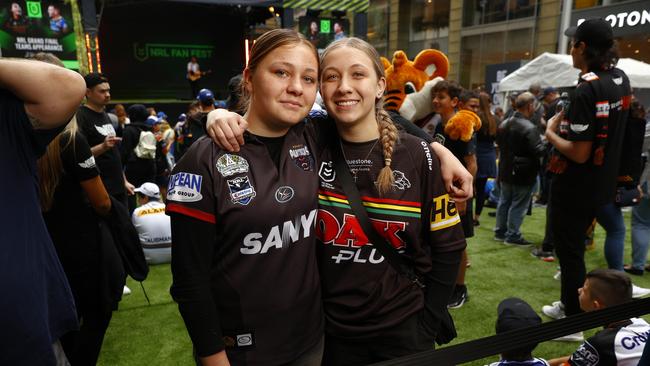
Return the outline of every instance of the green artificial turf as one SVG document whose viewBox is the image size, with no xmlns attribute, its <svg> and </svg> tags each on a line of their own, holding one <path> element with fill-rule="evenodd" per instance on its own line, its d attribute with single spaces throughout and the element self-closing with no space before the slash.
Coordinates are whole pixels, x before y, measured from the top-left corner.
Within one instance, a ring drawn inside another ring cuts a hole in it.
<svg viewBox="0 0 650 366">
<path fill-rule="evenodd" d="M 494 209 L 486 208 L 480 220 L 482 226 L 476 227 L 476 237 L 469 239 L 468 248 L 471 265 L 467 272 L 466 281 L 471 299 L 460 309 L 451 310 L 459 336 L 450 344 L 457 344 L 494 334 L 497 304 L 506 297 L 516 296 L 528 301 L 541 315 L 541 307 L 559 299 L 559 281 L 552 279 L 558 265 L 557 261 L 550 263 L 541 261 L 531 256 L 528 250 L 506 246 L 493 240 L 494 219 L 486 214 Z M 177 365 L 193 365 L 191 343 L 175 304 L 169 294 L 171 275 L 169 265 L 152 266 L 148 279 L 143 282 L 152 305 L 148 305 L 139 284 L 129 279 L 127 284 L 134 293 L 124 297 L 113 317 L 106 335 L 98 364 L 104 366 Z M 532 215 L 525 218 L 522 232 L 528 240 L 540 245 L 544 235 L 545 213 L 544 208 L 535 208 Z M 579 344 L 549 341 L 539 345 L 533 354 L 547 359 L 570 354 Z M 598 226 L 595 237 L 596 248 L 586 253 L 587 270 L 607 267 L 603 252 L 604 231 Z M 632 276 L 634 283 L 643 287 L 650 287 L 650 273 L 642 277 Z M 629 225 L 629 214 L 625 214 L 625 220 L 627 228 L 625 261 L 630 262 Z M 466 365 L 484 365 L 497 360 L 497 356 L 471 362 Z M 586 337 L 594 333 L 596 329 L 586 332 Z M 545 322 L 551 320 L 542 315 Z"/>
</svg>

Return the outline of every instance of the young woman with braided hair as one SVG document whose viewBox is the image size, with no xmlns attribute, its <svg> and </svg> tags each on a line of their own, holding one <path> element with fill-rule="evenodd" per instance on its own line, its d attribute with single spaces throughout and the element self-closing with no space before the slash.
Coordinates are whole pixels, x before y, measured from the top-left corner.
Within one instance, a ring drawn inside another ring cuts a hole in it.
<svg viewBox="0 0 650 366">
<path fill-rule="evenodd" d="M 424 289 L 396 271 L 361 229 L 338 178 L 320 175 L 319 212 L 316 222 L 316 233 L 320 240 L 317 250 L 326 323 L 324 365 L 350 365 L 369 364 L 431 349 L 436 341 L 444 343 L 454 336 L 454 328 L 446 306 L 452 292 L 465 242 L 456 208 L 446 192 L 440 171 L 439 161 L 426 142 L 410 135 L 399 132 L 387 113 L 381 108 L 385 85 L 384 69 L 376 50 L 366 42 L 357 38 L 347 38 L 330 44 L 321 55 L 320 89 L 329 115 L 336 123 L 342 151 L 374 228 L 398 251 L 426 285 Z M 322 153 L 320 160 L 326 165 L 331 159 L 331 147 Z"/>
</svg>

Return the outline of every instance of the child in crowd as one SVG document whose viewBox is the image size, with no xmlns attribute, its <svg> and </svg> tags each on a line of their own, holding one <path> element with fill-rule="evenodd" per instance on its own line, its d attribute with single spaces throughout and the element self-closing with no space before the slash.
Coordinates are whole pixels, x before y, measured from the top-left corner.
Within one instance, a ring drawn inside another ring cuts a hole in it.
<svg viewBox="0 0 650 366">
<path fill-rule="evenodd" d="M 650 326 L 645 320 L 638 318 L 633 318 L 615 322 L 607 325 L 593 336 L 589 338 L 570 356 L 549 360 L 551 366 L 569 365 L 574 366 L 638 365 L 650 333 Z M 628 276 L 624 272 L 608 269 L 596 269 L 587 274 L 583 287 L 579 289 L 579 301 L 581 309 L 586 312 L 598 310 L 628 302 L 632 300 L 632 284 Z"/>
<path fill-rule="evenodd" d="M 434 138 L 436 141 L 442 144 L 454 154 L 463 164 L 470 173 L 475 176 L 477 168 L 475 149 L 475 142 L 473 138 L 466 142 L 461 139 L 454 140 L 444 132 L 445 126 L 450 119 L 456 114 L 459 106 L 459 100 L 463 89 L 455 82 L 443 80 L 437 83 L 432 90 L 432 101 L 435 111 L 441 116 L 441 122 L 435 127 Z M 460 269 L 454 291 L 448 305 L 449 308 L 459 308 L 469 299 L 467 288 L 465 284 L 465 272 L 467 264 L 467 253 L 464 251 Z M 474 236 L 472 205 L 471 199 L 469 202 L 456 203 L 461 218 L 461 222 L 465 237 L 469 238 Z"/>
<path fill-rule="evenodd" d="M 512 297 L 504 300 L 499 304 L 497 309 L 498 315 L 496 326 L 496 333 L 498 334 L 517 329 L 538 325 L 542 323 L 541 319 L 527 302 L 518 298 Z M 500 361 L 492 363 L 488 366 L 549 366 L 548 362 L 540 358 L 536 358 L 532 356 L 532 351 L 536 348 L 537 344 L 531 344 L 527 345 L 523 345 L 519 348 L 507 351 L 502 353 Z"/>
</svg>

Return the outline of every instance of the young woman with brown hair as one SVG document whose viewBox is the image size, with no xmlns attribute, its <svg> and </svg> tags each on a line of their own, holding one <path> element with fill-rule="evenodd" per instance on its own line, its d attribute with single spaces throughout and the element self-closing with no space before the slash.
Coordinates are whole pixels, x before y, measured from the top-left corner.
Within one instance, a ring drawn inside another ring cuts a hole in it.
<svg viewBox="0 0 650 366">
<path fill-rule="evenodd" d="M 335 42 L 326 48 L 321 57 L 321 92 L 329 115 L 336 123 L 342 154 L 355 180 L 364 206 L 373 225 L 423 280 L 424 290 L 395 269 L 374 245 L 370 245 L 367 234 L 360 230 L 339 178 L 330 181 L 321 176 L 317 233 L 321 242 L 318 248 L 321 282 L 326 320 L 325 365 L 353 365 L 373 363 L 433 348 L 434 340 L 444 342 L 455 333 L 447 308 L 447 302 L 452 292 L 465 243 L 458 214 L 445 189 L 438 160 L 426 142 L 398 131 L 386 112 L 381 108 L 385 85 L 384 70 L 376 50 L 365 41 L 353 37 Z M 330 146 L 320 157 L 323 162 L 330 161 L 334 147 Z"/>
<path fill-rule="evenodd" d="M 258 38 L 251 51 L 251 57 L 243 76 L 242 87 L 249 130 L 242 138 L 246 143 L 238 153 L 229 153 L 207 139 L 198 139 L 177 163 L 170 177 L 166 207 L 172 223 L 172 295 L 178 305 L 201 365 L 301 365 L 312 366 L 320 365 L 323 347 L 323 313 L 315 251 L 314 223 L 316 218 L 318 177 L 315 162 L 316 146 L 313 139 L 312 125 L 300 123 L 313 105 L 317 92 L 318 57 L 314 46 L 296 31 L 277 28 Z"/>
</svg>

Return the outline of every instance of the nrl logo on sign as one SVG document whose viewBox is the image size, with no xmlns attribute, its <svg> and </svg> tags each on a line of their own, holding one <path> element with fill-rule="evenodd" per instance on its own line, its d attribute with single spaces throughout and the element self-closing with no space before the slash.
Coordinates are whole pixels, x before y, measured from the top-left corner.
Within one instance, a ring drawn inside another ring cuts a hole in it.
<svg viewBox="0 0 650 366">
<path fill-rule="evenodd" d="M 237 155 L 225 154 L 217 160 L 216 166 L 218 170 L 223 177 L 227 177 L 235 174 L 244 173 L 248 172 L 249 166 L 247 160 Z"/>
</svg>

